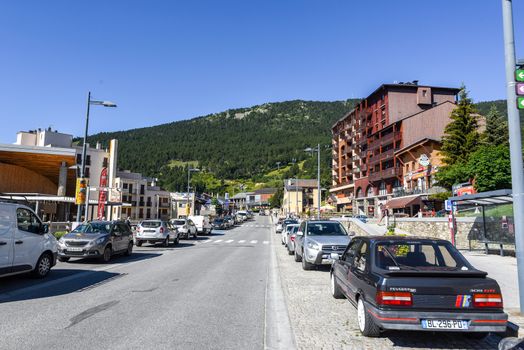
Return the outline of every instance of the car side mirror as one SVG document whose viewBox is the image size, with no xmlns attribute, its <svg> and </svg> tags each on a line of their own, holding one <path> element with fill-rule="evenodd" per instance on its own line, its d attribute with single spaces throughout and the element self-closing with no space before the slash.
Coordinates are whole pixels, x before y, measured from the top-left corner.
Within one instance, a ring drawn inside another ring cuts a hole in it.
<svg viewBox="0 0 524 350">
<path fill-rule="evenodd" d="M 331 259 L 335 261 L 338 260 L 340 260 L 340 255 L 337 253 L 331 253 L 330 256 Z"/>
<path fill-rule="evenodd" d="M 40 227 L 40 232 L 41 234 L 45 234 L 49 232 L 49 225 L 47 224 L 42 224 Z"/>
<path fill-rule="evenodd" d="M 353 231 L 351 231 L 347 234 L 351 237 L 356 236 L 356 233 Z"/>
<path fill-rule="evenodd" d="M 301 231 L 297 231 L 296 235 L 298 236 L 302 236 L 305 234 Z"/>
</svg>

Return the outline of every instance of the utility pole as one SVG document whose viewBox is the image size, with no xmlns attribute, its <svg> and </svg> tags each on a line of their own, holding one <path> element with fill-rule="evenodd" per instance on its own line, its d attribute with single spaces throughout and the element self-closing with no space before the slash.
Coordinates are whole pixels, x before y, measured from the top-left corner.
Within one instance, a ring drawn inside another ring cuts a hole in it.
<svg viewBox="0 0 524 350">
<path fill-rule="evenodd" d="M 515 80 L 516 68 L 516 62 L 512 5 L 512 0 L 502 0 L 502 6 L 504 37 L 504 41 L 507 99 L 508 120 L 511 166 L 513 206 L 515 238 L 515 247 L 517 262 L 519 292 L 520 310 L 521 314 L 524 314 L 524 181 L 521 134 L 519 113 L 517 107 L 516 84 Z"/>
<path fill-rule="evenodd" d="M 317 206 L 318 206 L 317 211 L 317 219 L 320 219 L 321 198 L 321 194 L 320 177 L 320 144 L 318 144 L 317 147 L 317 157 L 318 155 L 317 162 L 317 188 L 318 194 L 317 192 L 318 199 L 317 197 L 318 201 Z"/>
</svg>

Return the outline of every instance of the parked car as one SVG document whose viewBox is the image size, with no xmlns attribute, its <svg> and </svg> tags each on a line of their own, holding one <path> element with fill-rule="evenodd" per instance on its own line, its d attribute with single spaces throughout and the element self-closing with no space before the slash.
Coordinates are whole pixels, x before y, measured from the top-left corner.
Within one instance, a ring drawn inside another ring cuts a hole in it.
<svg viewBox="0 0 524 350">
<path fill-rule="evenodd" d="M 195 225 L 197 229 L 197 233 L 202 234 L 210 234 L 212 229 L 212 227 L 208 216 L 200 215 L 196 215 L 198 216 L 189 216 L 189 218 Z"/>
<path fill-rule="evenodd" d="M 363 222 L 363 223 L 367 223 L 368 221 L 368 217 L 365 215 L 357 215 L 353 218 L 355 218 Z"/>
<path fill-rule="evenodd" d="M 299 225 L 293 225 L 292 229 L 291 227 L 291 231 L 288 235 L 288 238 L 286 246 L 287 250 L 289 255 L 294 255 L 295 245 L 296 234 L 299 228 Z"/>
<path fill-rule="evenodd" d="M 350 237 L 342 224 L 336 221 L 320 220 L 307 220 L 301 223 L 296 235 L 294 247 L 294 251 L 295 261 L 302 262 L 302 269 L 309 270 L 315 267 L 315 265 L 323 265 L 332 263 L 331 253 L 343 253 L 350 241 Z"/>
<path fill-rule="evenodd" d="M 58 257 L 59 261 L 66 262 L 73 258 L 98 258 L 105 262 L 109 262 L 113 255 L 123 253 L 127 256 L 132 255 L 133 245 L 133 238 L 129 225 L 122 221 L 93 221 L 82 223 L 69 233 L 61 237 L 59 241 L 58 252 Z"/>
<path fill-rule="evenodd" d="M 235 214 L 241 216 L 244 222 L 245 221 L 246 221 L 252 218 L 252 214 L 251 216 L 247 211 L 239 211 Z"/>
<path fill-rule="evenodd" d="M 224 219 L 228 225 L 228 228 L 233 228 L 235 224 L 235 222 L 232 216 L 226 215 L 228 216 L 224 216 Z"/>
<path fill-rule="evenodd" d="M 281 241 L 282 245 L 287 245 L 288 239 L 289 239 L 288 236 L 293 228 L 299 226 L 297 221 L 297 223 L 290 223 L 286 225 L 285 226 L 282 232 L 281 237 Z"/>
<path fill-rule="evenodd" d="M 192 237 L 196 239 L 197 237 L 197 229 L 195 225 L 191 219 L 171 219 L 169 222 L 172 229 L 173 230 L 177 230 L 179 234 L 179 238 L 184 238 L 188 239 Z"/>
<path fill-rule="evenodd" d="M 284 221 L 283 219 L 279 219 L 277 222 L 276 227 L 276 233 L 281 233 L 283 229 L 283 221 Z"/>
<path fill-rule="evenodd" d="M 140 247 L 145 241 L 151 244 L 160 243 L 164 244 L 162 246 L 168 247 L 171 241 L 174 245 L 178 245 L 180 237 L 179 236 L 178 230 L 170 230 L 167 223 L 161 220 L 144 220 L 137 226 L 137 230 L 135 235 L 134 240 L 135 245 Z"/>
<path fill-rule="evenodd" d="M 212 227 L 215 229 L 221 230 L 225 230 L 228 228 L 228 224 L 227 223 L 224 219 L 220 218 L 215 218 L 212 223 Z"/>
<path fill-rule="evenodd" d="M 48 226 L 42 223 L 39 217 L 27 206 L 15 203 L 5 202 L 0 202 L 0 277 L 30 272 L 34 277 L 41 278 L 45 277 L 56 263 L 58 247 L 55 237 L 48 232 Z"/>
<path fill-rule="evenodd" d="M 331 269 L 331 285 L 332 293 L 335 298 L 347 298 L 357 309 L 358 322 L 361 333 L 366 336 L 377 336 L 383 330 L 448 331 L 470 333 L 477 338 L 485 336 L 489 332 L 505 332 L 508 315 L 503 312 L 503 303 L 500 288 L 496 281 L 487 277 L 487 273 L 474 268 L 450 242 L 441 239 L 391 236 L 360 236 L 354 238 L 342 255 L 331 254 L 335 261 Z"/>
</svg>

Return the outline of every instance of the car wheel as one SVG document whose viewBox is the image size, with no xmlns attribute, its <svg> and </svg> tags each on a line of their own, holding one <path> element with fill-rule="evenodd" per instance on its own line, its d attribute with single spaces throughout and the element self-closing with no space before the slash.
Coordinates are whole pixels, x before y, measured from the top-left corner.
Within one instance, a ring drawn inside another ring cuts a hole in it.
<svg viewBox="0 0 524 350">
<path fill-rule="evenodd" d="M 140 247 L 142 246 L 142 241 L 137 241 L 136 244 L 139 248 Z"/>
<path fill-rule="evenodd" d="M 58 257 L 58 260 L 61 262 L 67 262 L 71 259 L 68 257 Z"/>
<path fill-rule="evenodd" d="M 344 297 L 343 293 L 342 292 L 334 275 L 334 272 L 332 272 L 331 275 L 331 288 L 332 296 L 336 299 L 343 299 Z"/>
<path fill-rule="evenodd" d="M 32 272 L 33 276 L 37 278 L 44 278 L 49 272 L 51 268 L 52 264 L 52 258 L 50 254 L 48 253 L 43 253 L 38 260 L 34 270 Z"/>
<path fill-rule="evenodd" d="M 303 270 L 312 270 L 314 266 L 314 264 L 312 264 L 306 261 L 305 257 L 302 257 L 302 266 Z"/>
<path fill-rule="evenodd" d="M 288 252 L 288 255 L 292 255 L 295 253 L 289 249 L 289 245 L 287 248 Z"/>
<path fill-rule="evenodd" d="M 169 247 L 169 236 L 167 236 L 163 243 L 164 248 L 165 247 Z"/>
<path fill-rule="evenodd" d="M 301 258 L 298 254 L 296 249 L 295 248 L 294 254 L 294 258 L 295 262 L 301 262 L 302 259 Z"/>
<path fill-rule="evenodd" d="M 359 328 L 362 334 L 367 337 L 375 337 L 379 336 L 380 332 L 380 328 L 378 326 L 374 321 L 371 315 L 367 311 L 361 296 L 358 300 L 357 308 L 357 312 L 358 322 Z"/>
<path fill-rule="evenodd" d="M 129 242 L 128 247 L 125 253 L 123 254 L 126 256 L 130 256 L 132 253 L 133 247 L 133 243 L 131 242 Z"/>
<path fill-rule="evenodd" d="M 111 257 L 111 252 L 112 254 L 111 247 L 107 246 L 105 249 L 101 258 L 104 263 L 106 263 L 110 261 Z"/>
<path fill-rule="evenodd" d="M 178 236 L 177 236 L 174 242 L 175 247 L 177 245 L 178 245 L 180 240 Z"/>
</svg>

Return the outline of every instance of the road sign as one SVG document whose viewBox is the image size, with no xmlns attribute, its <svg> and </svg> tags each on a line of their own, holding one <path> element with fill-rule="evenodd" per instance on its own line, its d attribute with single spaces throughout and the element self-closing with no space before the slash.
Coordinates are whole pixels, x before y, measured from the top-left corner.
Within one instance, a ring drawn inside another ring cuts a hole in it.
<svg viewBox="0 0 524 350">
<path fill-rule="evenodd" d="M 516 77 L 516 81 L 520 82 L 524 82 L 524 69 L 517 69 L 515 73 Z"/>
<path fill-rule="evenodd" d="M 524 83 L 517 83 L 516 86 L 517 95 L 521 95 L 524 96 Z"/>
<path fill-rule="evenodd" d="M 517 100 L 517 105 L 518 109 L 524 110 L 524 97 L 518 97 Z"/>
</svg>

